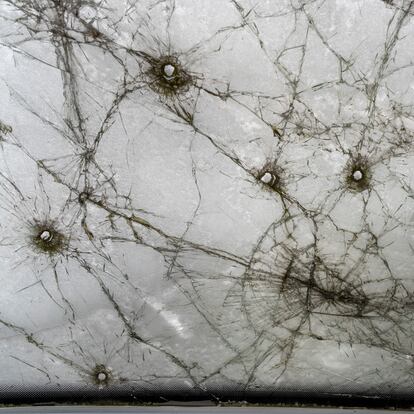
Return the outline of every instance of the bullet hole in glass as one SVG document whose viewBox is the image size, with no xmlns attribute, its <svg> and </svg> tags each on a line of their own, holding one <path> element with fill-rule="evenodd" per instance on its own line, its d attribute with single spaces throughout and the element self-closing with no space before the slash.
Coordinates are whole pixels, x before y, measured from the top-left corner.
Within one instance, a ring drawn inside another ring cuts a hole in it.
<svg viewBox="0 0 414 414">
<path fill-rule="evenodd" d="M 100 387 L 108 385 L 111 379 L 111 374 L 110 369 L 106 368 L 104 365 L 100 364 L 96 365 L 94 369 L 92 374 L 92 378 L 96 385 L 100 386 Z"/>
<path fill-rule="evenodd" d="M 173 80 L 175 76 L 176 70 L 175 66 L 171 64 L 168 63 L 163 66 L 163 75 L 166 80 L 169 81 Z"/>
<path fill-rule="evenodd" d="M 52 255 L 60 253 L 65 249 L 66 245 L 66 238 L 63 233 L 58 230 L 55 222 L 42 222 L 33 224 L 30 240 L 33 249 L 41 253 Z"/>
<path fill-rule="evenodd" d="M 347 188 L 352 191 L 359 192 L 363 191 L 369 188 L 371 179 L 371 174 L 369 160 L 362 156 L 358 155 L 350 159 L 346 165 L 344 173 L 346 185 Z"/>
<path fill-rule="evenodd" d="M 281 191 L 282 185 L 282 180 L 281 178 L 283 174 L 282 170 L 278 167 L 272 164 L 268 164 L 259 172 L 257 176 L 260 181 L 266 186 L 273 190 L 278 192 Z"/>
<path fill-rule="evenodd" d="M 39 237 L 45 242 L 52 242 L 53 238 L 53 234 L 49 231 L 48 230 L 44 230 L 40 235 Z"/>
<path fill-rule="evenodd" d="M 193 78 L 185 69 L 177 57 L 173 55 L 156 58 L 148 58 L 148 63 L 150 64 L 150 68 L 145 73 L 148 85 L 157 93 L 165 97 L 171 97 L 187 91 L 193 80 Z"/>
<path fill-rule="evenodd" d="M 269 184 L 273 182 L 274 181 L 274 177 L 271 173 L 267 172 L 266 173 L 265 172 L 261 178 L 261 181 L 265 183 L 265 184 Z"/>
<path fill-rule="evenodd" d="M 104 372 L 99 372 L 97 376 L 98 381 L 103 382 L 107 379 L 107 374 Z"/>
<path fill-rule="evenodd" d="M 352 176 L 355 181 L 360 181 L 363 177 L 363 175 L 361 171 L 359 170 L 355 170 L 357 171 L 354 171 Z"/>
</svg>

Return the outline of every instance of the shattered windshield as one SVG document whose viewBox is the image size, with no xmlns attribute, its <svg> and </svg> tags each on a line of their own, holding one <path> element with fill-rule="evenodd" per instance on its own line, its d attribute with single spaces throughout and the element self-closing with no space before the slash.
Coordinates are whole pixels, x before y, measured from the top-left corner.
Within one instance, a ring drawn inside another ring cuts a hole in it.
<svg viewBox="0 0 414 414">
<path fill-rule="evenodd" d="M 70 389 L 74 400 L 80 391 L 100 396 L 125 394 L 142 400 L 152 395 L 221 400 L 231 396 L 303 390 L 336 394 L 376 396 L 408 393 L 414 381 L 414 144 L 414 0 L 0 0 L 0 385 L 5 397 L 27 390 L 47 396 Z"/>
</svg>

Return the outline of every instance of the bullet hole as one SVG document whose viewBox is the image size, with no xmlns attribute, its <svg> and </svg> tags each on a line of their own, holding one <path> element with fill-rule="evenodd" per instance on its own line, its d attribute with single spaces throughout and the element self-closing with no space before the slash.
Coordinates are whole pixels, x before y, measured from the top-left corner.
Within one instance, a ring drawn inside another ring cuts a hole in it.
<svg viewBox="0 0 414 414">
<path fill-rule="evenodd" d="M 112 377 L 110 369 L 101 364 L 97 364 L 99 365 L 96 365 L 92 373 L 92 379 L 94 383 L 100 387 L 107 386 L 108 386 L 110 382 Z"/>
<path fill-rule="evenodd" d="M 53 241 L 53 235 L 50 231 L 46 230 L 44 230 L 40 235 L 39 237 L 45 242 L 47 242 L 49 243 Z"/>
<path fill-rule="evenodd" d="M 356 170 L 353 174 L 352 176 L 355 181 L 359 181 L 363 178 L 363 174 L 360 170 Z"/>
<path fill-rule="evenodd" d="M 154 58 L 149 58 L 148 62 L 150 66 L 146 73 L 147 80 L 149 85 L 153 90 L 161 95 L 168 97 L 182 93 L 188 90 L 189 87 L 193 81 L 193 77 L 187 72 L 181 64 L 176 56 L 164 56 L 166 57 Z"/>
<path fill-rule="evenodd" d="M 371 175 L 369 162 L 365 157 L 359 156 L 350 159 L 347 164 L 344 171 L 345 179 L 346 184 L 347 188 L 353 191 L 360 192 L 365 190 L 369 188 Z"/>
<path fill-rule="evenodd" d="M 262 182 L 271 186 L 274 184 L 277 179 L 277 177 L 273 175 L 273 174 L 269 172 L 265 172 L 260 179 L 261 179 Z"/>
<path fill-rule="evenodd" d="M 98 381 L 102 382 L 106 380 L 107 378 L 107 374 L 103 372 L 99 372 L 101 373 L 98 373 L 97 377 Z"/>
<path fill-rule="evenodd" d="M 57 228 L 56 224 L 53 222 L 38 222 L 33 225 L 31 234 L 30 238 L 31 244 L 36 251 L 50 255 L 54 255 L 60 253 L 65 249 L 66 245 L 66 238 Z"/>
<path fill-rule="evenodd" d="M 281 178 L 283 173 L 281 169 L 273 165 L 267 164 L 257 175 L 258 179 L 265 185 L 271 189 L 278 192 L 282 190 L 282 180 Z"/>
<path fill-rule="evenodd" d="M 171 64 L 165 64 L 163 68 L 163 73 L 164 77 L 167 81 L 171 81 L 174 79 L 176 72 L 176 67 Z"/>
</svg>

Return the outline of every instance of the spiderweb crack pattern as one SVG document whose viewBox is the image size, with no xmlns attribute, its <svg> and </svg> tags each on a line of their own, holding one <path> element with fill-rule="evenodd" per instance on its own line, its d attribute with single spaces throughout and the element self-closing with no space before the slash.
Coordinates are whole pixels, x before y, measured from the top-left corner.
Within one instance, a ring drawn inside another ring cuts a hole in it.
<svg viewBox="0 0 414 414">
<path fill-rule="evenodd" d="M 160 0 L 0 0 L 0 151 L 0 247 L 2 263 L 0 305 L 0 369 L 9 373 L 6 383 L 75 385 L 102 388 L 125 386 L 140 390 L 179 386 L 208 393 L 224 384 L 247 390 L 302 386 L 308 382 L 331 390 L 402 391 L 413 385 L 414 284 L 413 193 L 414 171 L 414 99 L 412 58 L 414 0 L 368 1 L 281 0 L 277 2 Z"/>
</svg>

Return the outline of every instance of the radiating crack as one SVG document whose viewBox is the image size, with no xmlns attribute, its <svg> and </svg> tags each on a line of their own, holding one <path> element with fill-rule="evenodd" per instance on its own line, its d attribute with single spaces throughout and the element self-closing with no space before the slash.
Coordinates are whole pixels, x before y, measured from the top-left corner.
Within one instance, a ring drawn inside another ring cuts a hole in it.
<svg viewBox="0 0 414 414">
<path fill-rule="evenodd" d="M 314 387 L 336 392 L 380 390 L 383 385 L 396 392 L 408 389 L 413 380 L 414 274 L 414 164 L 413 141 L 414 122 L 411 49 L 414 0 L 331 3 L 324 0 L 264 2 L 238 1 L 128 0 L 0 0 L 0 156 L 0 234 L 2 293 L 0 298 L 1 356 L 10 383 L 89 386 L 98 389 L 125 386 L 141 391 L 180 386 L 218 400 L 220 386 L 248 390 L 303 387 L 301 369 Z"/>
</svg>

